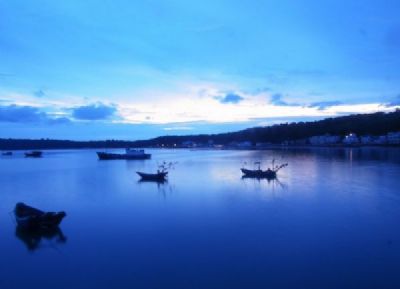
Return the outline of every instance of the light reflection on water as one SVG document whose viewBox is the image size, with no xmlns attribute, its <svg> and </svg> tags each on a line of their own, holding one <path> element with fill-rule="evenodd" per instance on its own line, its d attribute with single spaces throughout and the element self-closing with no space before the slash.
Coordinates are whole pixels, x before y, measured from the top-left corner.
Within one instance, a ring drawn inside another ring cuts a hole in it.
<svg viewBox="0 0 400 289">
<path fill-rule="evenodd" d="M 400 219 L 400 199 L 398 189 L 400 182 L 400 154 L 398 149 L 301 149 L 294 150 L 244 151 L 226 151 L 152 150 L 153 159 L 145 161 L 98 161 L 93 150 L 69 151 L 46 151 L 42 159 L 26 159 L 18 152 L 11 158 L 0 158 L 0 252 L 0 288 L 155 288 L 400 288 L 400 233 L 398 226 Z M 61 225 L 61 232 L 45 232 L 39 235 L 27 235 L 17 230 L 10 212 L 18 200 L 47 210 L 66 210 L 68 215 Z M 279 172 L 277 181 L 242 179 L 240 169 L 245 161 L 250 166 L 259 159 L 266 168 L 273 159 L 290 165 Z M 155 171 L 159 162 L 177 162 L 166 183 L 140 182 L 135 171 Z"/>
</svg>

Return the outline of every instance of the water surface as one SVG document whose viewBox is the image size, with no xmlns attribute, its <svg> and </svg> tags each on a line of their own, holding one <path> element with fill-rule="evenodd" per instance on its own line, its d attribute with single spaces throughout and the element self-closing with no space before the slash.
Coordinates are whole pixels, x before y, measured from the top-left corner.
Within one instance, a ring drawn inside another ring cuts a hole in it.
<svg viewBox="0 0 400 289">
<path fill-rule="evenodd" d="M 271 150 L 261 151 L 152 150 L 153 159 L 144 161 L 98 161 L 94 150 L 45 151 L 42 159 L 24 158 L 22 152 L 15 152 L 13 157 L 0 156 L 0 288 L 97 288 L 308 288 L 400 288 L 400 151 L 396 149 L 363 148 L 358 149 Z M 61 232 L 54 232 L 45 238 L 38 236 L 25 236 L 17 231 L 11 211 L 18 200 L 46 210 L 66 210 L 67 216 L 60 227 Z M 258 159 L 266 166 L 273 160 L 290 163 L 288 167 L 279 172 L 279 181 L 242 179 L 239 169 L 245 161 L 250 169 Z M 165 184 L 138 181 L 137 171 L 154 171 L 162 161 L 177 162 Z"/>
</svg>

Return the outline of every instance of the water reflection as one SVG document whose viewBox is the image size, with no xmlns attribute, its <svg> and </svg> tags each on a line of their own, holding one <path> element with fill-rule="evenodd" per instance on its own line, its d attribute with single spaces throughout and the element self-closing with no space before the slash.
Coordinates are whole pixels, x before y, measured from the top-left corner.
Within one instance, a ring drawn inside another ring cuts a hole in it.
<svg viewBox="0 0 400 289">
<path fill-rule="evenodd" d="M 245 176 L 245 175 L 240 178 L 244 181 L 252 181 L 258 183 L 266 182 L 267 184 L 272 186 L 273 188 L 275 187 L 279 187 L 283 189 L 287 188 L 287 185 L 279 180 L 278 177 L 272 178 L 261 177 L 257 177 Z"/>
<path fill-rule="evenodd" d="M 47 240 L 49 247 L 54 247 L 54 240 L 56 244 L 62 244 L 66 242 L 67 238 L 59 227 L 49 228 L 44 228 L 30 229 L 19 226 L 16 226 L 15 236 L 23 242 L 26 246 L 29 251 L 34 251 L 40 248 L 46 247 L 42 244 L 42 240 Z"/>
<path fill-rule="evenodd" d="M 150 191 L 156 184 L 158 193 L 162 195 L 163 198 L 166 198 L 168 193 L 169 194 L 172 193 L 173 190 L 171 185 L 169 184 L 167 179 L 153 179 L 155 180 L 149 179 L 141 179 L 137 181 L 137 185 L 146 186 Z"/>
<path fill-rule="evenodd" d="M 162 187 L 160 186 L 165 185 L 169 182 L 168 181 L 167 179 L 140 179 L 139 181 L 138 179 L 138 184 L 147 183 L 153 183 L 157 184 L 157 187 Z"/>
</svg>

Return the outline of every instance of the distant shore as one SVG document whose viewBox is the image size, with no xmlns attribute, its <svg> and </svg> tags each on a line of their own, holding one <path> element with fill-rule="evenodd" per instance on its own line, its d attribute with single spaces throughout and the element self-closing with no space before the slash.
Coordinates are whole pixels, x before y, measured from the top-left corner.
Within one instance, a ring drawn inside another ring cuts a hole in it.
<svg viewBox="0 0 400 289">
<path fill-rule="evenodd" d="M 170 150 L 175 149 L 182 150 L 180 149 L 195 150 L 221 150 L 254 151 L 273 150 L 280 149 L 284 150 L 289 149 L 316 149 L 320 148 L 329 149 L 352 148 L 354 149 L 371 148 L 400 148 L 399 144 L 370 145 L 346 145 L 342 144 L 338 145 L 273 145 L 261 147 L 232 147 L 228 146 L 216 147 L 189 147 L 177 146 L 173 147 L 165 146 L 159 146 L 139 147 L 146 149 L 163 149 Z M 124 149 L 130 147 L 134 148 L 136 146 L 129 146 L 103 147 L 99 146 L 89 147 L 73 147 L 69 146 L 63 147 L 59 146 L 55 147 L 32 146 L 32 147 L 17 148 L 17 149 L 9 147 L 1 147 L 0 152 L 15 151 L 43 150 L 96 150 L 102 151 L 110 149 Z"/>
</svg>

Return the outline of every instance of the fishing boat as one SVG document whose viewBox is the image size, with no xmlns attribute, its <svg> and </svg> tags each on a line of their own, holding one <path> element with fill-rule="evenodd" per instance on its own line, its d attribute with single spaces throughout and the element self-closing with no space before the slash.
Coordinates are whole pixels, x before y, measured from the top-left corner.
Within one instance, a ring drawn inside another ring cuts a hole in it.
<svg viewBox="0 0 400 289">
<path fill-rule="evenodd" d="M 241 168 L 241 170 L 243 174 L 244 177 L 255 178 L 264 178 L 271 179 L 276 178 L 277 175 L 276 172 L 268 168 L 267 170 L 263 170 L 259 169 L 255 170 L 251 170 L 243 168 Z"/>
<path fill-rule="evenodd" d="M 103 152 L 97 152 L 98 158 L 101 160 L 115 160 L 119 159 L 130 160 L 140 160 L 149 159 L 151 158 L 151 154 L 145 153 L 145 151 L 141 149 L 135 149 L 127 148 L 124 154 L 111 153 Z"/>
<path fill-rule="evenodd" d="M 141 181 L 148 181 L 165 182 L 168 174 L 168 170 L 172 168 L 176 163 L 169 162 L 171 163 L 166 163 L 165 161 L 160 165 L 158 165 L 158 168 L 156 173 L 154 173 L 136 172 L 141 178 Z"/>
<path fill-rule="evenodd" d="M 5 156 L 9 156 L 13 155 L 13 152 L 9 151 L 7 152 L 2 152 L 2 155 Z"/>
<path fill-rule="evenodd" d="M 165 181 L 165 180 L 167 176 L 168 172 L 164 171 L 157 171 L 157 173 L 152 173 L 136 172 L 141 178 L 141 180 L 156 181 Z"/>
<path fill-rule="evenodd" d="M 275 160 L 273 160 L 272 163 L 272 168 L 267 168 L 266 170 L 262 170 L 260 166 L 261 166 L 261 162 L 256 162 L 254 163 L 259 165 L 257 169 L 250 170 L 252 169 L 241 168 L 242 173 L 244 178 L 254 178 L 263 179 L 261 178 L 268 179 L 273 179 L 277 178 L 277 172 L 288 165 L 287 163 L 275 166 Z"/>
<path fill-rule="evenodd" d="M 21 227 L 26 228 L 34 229 L 41 228 L 48 228 L 57 227 L 61 222 L 66 215 L 66 213 L 62 211 L 60 212 L 45 212 L 27 205 L 23 203 L 17 203 L 15 207 L 14 212 L 17 224 Z"/>
<path fill-rule="evenodd" d="M 29 152 L 25 152 L 25 157 L 39 158 L 42 157 L 42 151 L 33 151 Z"/>
</svg>

